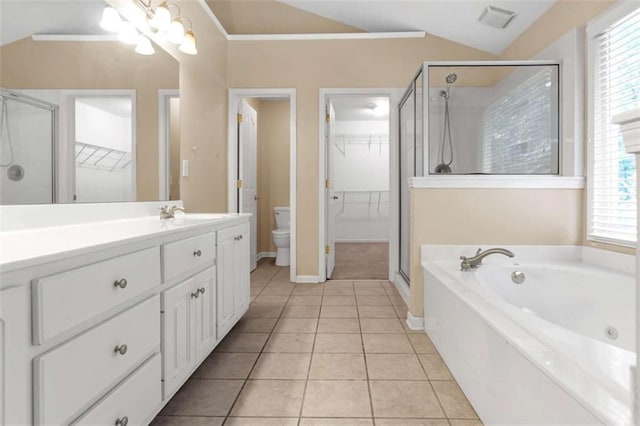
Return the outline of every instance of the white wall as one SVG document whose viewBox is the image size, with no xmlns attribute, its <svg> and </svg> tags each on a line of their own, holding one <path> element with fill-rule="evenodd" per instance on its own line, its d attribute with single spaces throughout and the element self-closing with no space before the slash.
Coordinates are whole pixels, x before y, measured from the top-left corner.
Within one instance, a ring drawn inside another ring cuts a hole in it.
<svg viewBox="0 0 640 426">
<path fill-rule="evenodd" d="M 7 164 L 11 161 L 11 155 L 7 130 L 9 131 L 13 153 L 13 164 L 21 166 L 24 170 L 23 180 L 13 181 L 8 178 L 8 167 L 0 167 L 0 204 L 47 204 L 52 202 L 53 187 L 52 158 L 53 143 L 52 138 L 52 112 L 48 110 L 11 100 L 7 100 L 8 114 L 8 125 L 2 131 L 0 138 L 0 163 Z"/>
<path fill-rule="evenodd" d="M 116 150 L 125 151 L 130 153 L 132 148 L 132 134 L 131 117 L 120 116 L 84 103 L 80 101 L 76 101 L 75 108 L 75 134 L 76 142 L 90 144 Z"/>
<path fill-rule="evenodd" d="M 336 121 L 336 143 L 333 147 L 334 185 L 338 197 L 335 235 L 336 241 L 387 241 L 389 237 L 388 233 L 389 209 L 389 154 L 388 121 Z"/>
</svg>

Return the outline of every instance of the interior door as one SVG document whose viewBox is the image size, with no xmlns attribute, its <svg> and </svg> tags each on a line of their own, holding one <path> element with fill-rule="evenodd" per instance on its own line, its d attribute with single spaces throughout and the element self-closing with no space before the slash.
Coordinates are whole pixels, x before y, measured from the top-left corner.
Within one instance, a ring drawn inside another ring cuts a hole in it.
<svg viewBox="0 0 640 426">
<path fill-rule="evenodd" d="M 257 189 L 257 112 L 244 99 L 240 104 L 239 109 L 238 132 L 238 150 L 240 157 L 238 178 L 241 183 L 238 190 L 239 212 L 252 214 L 250 221 L 250 267 L 252 271 L 257 268 L 257 202 L 258 198 Z"/>
<path fill-rule="evenodd" d="M 335 222 L 337 202 L 338 198 L 335 193 L 334 174 L 334 160 L 333 155 L 334 151 L 333 147 L 335 142 L 335 113 L 334 108 L 330 100 L 328 100 L 326 110 L 326 166 L 325 197 L 326 215 L 326 234 L 325 238 L 326 244 L 325 250 L 326 256 L 326 275 L 327 279 L 331 278 L 335 265 Z"/>
</svg>

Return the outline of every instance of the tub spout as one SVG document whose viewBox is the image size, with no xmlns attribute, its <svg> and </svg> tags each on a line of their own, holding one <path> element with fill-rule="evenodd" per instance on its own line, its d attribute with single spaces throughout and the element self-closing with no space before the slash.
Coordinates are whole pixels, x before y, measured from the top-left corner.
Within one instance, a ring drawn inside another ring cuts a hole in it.
<svg viewBox="0 0 640 426">
<path fill-rule="evenodd" d="M 479 248 L 475 255 L 475 256 L 467 258 L 466 256 L 461 256 L 460 259 L 462 260 L 461 265 L 461 271 L 467 271 L 477 268 L 482 265 L 482 260 L 486 257 L 492 254 L 501 254 L 510 257 L 514 257 L 514 253 L 509 250 L 501 248 L 493 248 L 483 251 Z"/>
</svg>

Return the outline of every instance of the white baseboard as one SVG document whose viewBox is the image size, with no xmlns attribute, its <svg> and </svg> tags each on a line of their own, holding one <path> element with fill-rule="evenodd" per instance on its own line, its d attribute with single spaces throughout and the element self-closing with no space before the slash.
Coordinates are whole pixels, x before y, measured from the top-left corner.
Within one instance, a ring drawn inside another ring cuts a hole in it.
<svg viewBox="0 0 640 426">
<path fill-rule="evenodd" d="M 335 242 L 338 243 L 389 243 L 389 239 L 336 239 Z"/>
<path fill-rule="evenodd" d="M 276 256 L 276 252 L 259 252 L 257 255 L 257 259 L 258 261 L 263 258 L 275 258 Z"/>
<path fill-rule="evenodd" d="M 400 274 L 396 273 L 393 282 L 396 288 L 400 294 L 404 301 L 407 306 L 409 306 L 409 294 L 410 290 L 408 284 Z"/>
<path fill-rule="evenodd" d="M 407 316 L 406 323 L 408 327 L 412 330 L 424 330 L 424 318 L 422 317 L 416 317 L 411 314 L 411 312 L 407 312 Z"/>
<path fill-rule="evenodd" d="M 321 282 L 319 276 L 303 275 L 297 275 L 295 281 L 297 283 L 317 283 Z"/>
</svg>

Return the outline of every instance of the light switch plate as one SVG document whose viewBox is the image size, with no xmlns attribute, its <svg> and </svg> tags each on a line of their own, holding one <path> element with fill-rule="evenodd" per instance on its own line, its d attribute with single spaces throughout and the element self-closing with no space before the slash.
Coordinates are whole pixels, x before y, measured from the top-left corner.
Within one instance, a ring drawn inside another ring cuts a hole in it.
<svg viewBox="0 0 640 426">
<path fill-rule="evenodd" d="M 182 176 L 184 177 L 188 177 L 189 175 L 189 160 L 183 160 L 182 163 Z"/>
</svg>

